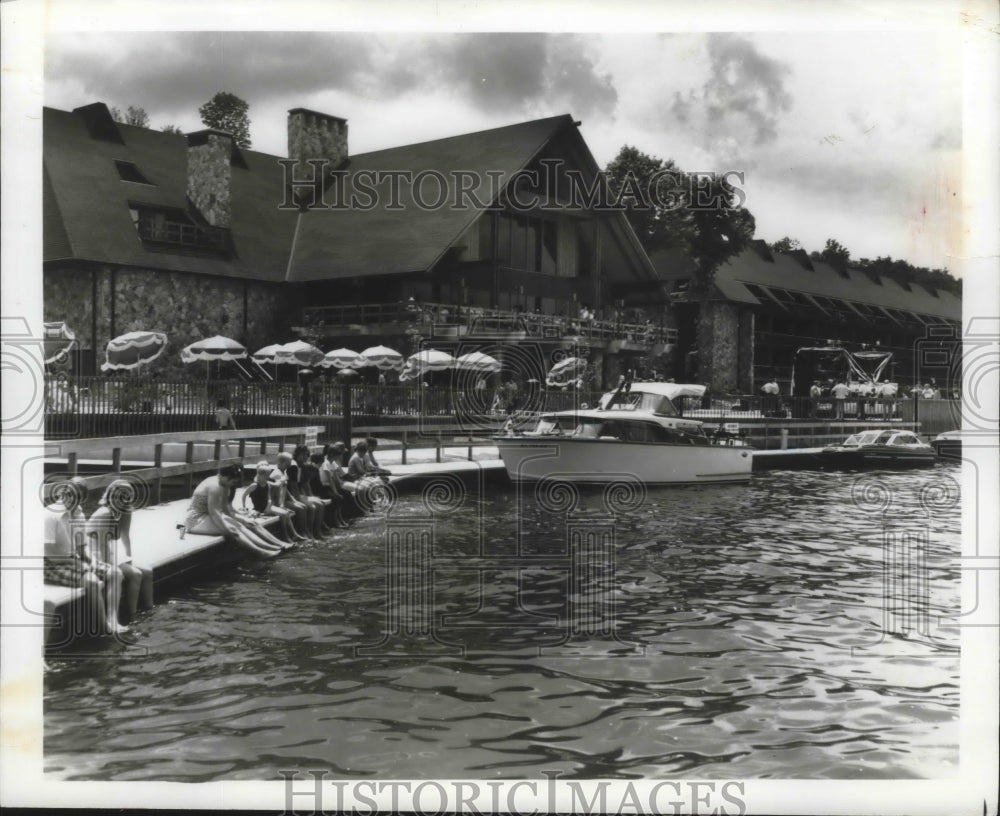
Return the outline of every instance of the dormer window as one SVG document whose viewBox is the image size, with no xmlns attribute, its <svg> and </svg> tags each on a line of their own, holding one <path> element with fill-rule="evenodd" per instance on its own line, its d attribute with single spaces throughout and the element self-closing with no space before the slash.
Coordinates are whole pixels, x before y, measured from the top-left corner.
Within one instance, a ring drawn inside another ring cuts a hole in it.
<svg viewBox="0 0 1000 816">
<path fill-rule="evenodd" d="M 206 253 L 228 255 L 232 253 L 230 230 L 200 223 L 187 212 L 181 209 L 154 206 L 131 202 L 129 207 L 134 226 L 145 248 L 153 251 Z"/>
<path fill-rule="evenodd" d="M 115 167 L 121 180 L 129 182 L 143 184 L 152 186 L 152 182 L 149 181 L 134 163 L 121 160 L 114 160 Z"/>
</svg>

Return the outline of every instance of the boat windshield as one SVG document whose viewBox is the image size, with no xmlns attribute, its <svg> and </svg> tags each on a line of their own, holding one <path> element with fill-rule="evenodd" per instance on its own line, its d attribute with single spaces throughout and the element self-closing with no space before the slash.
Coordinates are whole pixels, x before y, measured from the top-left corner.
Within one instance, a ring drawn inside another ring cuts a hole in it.
<svg viewBox="0 0 1000 816">
<path fill-rule="evenodd" d="M 863 445 L 875 444 L 880 431 L 866 431 L 849 437 L 842 443 L 844 447 L 855 447 Z"/>
<path fill-rule="evenodd" d="M 652 393 L 636 391 L 620 394 L 613 403 L 609 403 L 604 407 L 619 410 L 637 410 L 648 411 L 659 415 L 672 417 L 679 416 L 679 412 L 668 397 Z"/>
</svg>

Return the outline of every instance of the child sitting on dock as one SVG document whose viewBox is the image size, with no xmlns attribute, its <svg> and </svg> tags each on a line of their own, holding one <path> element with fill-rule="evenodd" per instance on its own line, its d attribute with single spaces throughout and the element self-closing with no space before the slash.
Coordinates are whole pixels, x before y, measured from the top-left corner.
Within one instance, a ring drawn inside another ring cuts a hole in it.
<svg viewBox="0 0 1000 816">
<path fill-rule="evenodd" d="M 291 491 L 290 485 L 292 476 L 298 477 L 298 469 L 294 464 L 292 454 L 284 451 L 278 454 L 276 462 L 269 475 L 270 483 L 276 486 L 277 498 L 274 503 L 291 511 L 295 519 L 294 526 L 296 531 L 310 539 L 313 538 L 313 521 L 311 509 L 305 503 L 298 500 Z"/>
<path fill-rule="evenodd" d="M 277 516 L 280 520 L 283 534 L 288 541 L 306 541 L 305 537 L 298 534 L 291 522 L 292 512 L 286 508 L 274 504 L 276 497 L 280 502 L 280 486 L 270 483 L 270 474 L 272 467 L 265 459 L 257 464 L 255 478 L 242 494 L 241 509 L 246 512 L 246 503 L 249 496 L 251 501 L 253 512 L 260 516 Z"/>
<path fill-rule="evenodd" d="M 345 443 L 338 441 L 324 449 L 326 460 L 321 469 L 321 479 L 330 489 L 333 493 L 339 495 L 338 509 L 339 513 L 339 519 L 348 523 L 365 514 L 359 505 L 354 494 L 357 488 L 356 484 L 346 480 L 342 462 L 347 449 Z"/>
<path fill-rule="evenodd" d="M 344 528 L 348 526 L 341 514 L 342 495 L 333 482 L 330 471 L 326 469 L 327 461 L 323 452 L 310 455 L 310 462 L 306 471 L 310 488 L 313 495 L 330 502 L 326 507 L 325 520 L 328 525 L 334 528 Z"/>
<path fill-rule="evenodd" d="M 226 540 L 238 544 L 261 558 L 273 558 L 286 549 L 292 547 L 294 543 L 283 544 L 265 531 L 242 522 L 237 518 L 229 499 L 229 492 L 232 487 L 239 487 L 242 482 L 242 466 L 234 464 L 225 466 L 215 476 L 211 476 L 202 481 L 194 491 L 185 522 L 187 532 L 203 535 L 224 536 Z"/>
<path fill-rule="evenodd" d="M 391 474 L 391 471 L 381 467 L 375 458 L 375 451 L 378 445 L 378 440 L 374 437 L 368 437 L 366 441 L 368 448 L 368 452 L 364 455 L 366 474 L 380 478 L 385 482 L 389 482 L 388 478 Z"/>
<path fill-rule="evenodd" d="M 76 476 L 71 481 L 58 485 L 53 491 L 54 502 L 46 506 L 44 522 L 44 583 L 84 590 L 85 609 L 93 616 L 90 631 L 117 634 L 129 630 L 118 622 L 117 611 L 121 596 L 121 572 L 107 564 L 94 562 L 86 544 L 85 528 L 86 517 L 81 508 L 88 492 L 84 481 Z"/>
<path fill-rule="evenodd" d="M 316 475 L 318 479 L 318 468 L 314 468 L 310 461 L 310 449 L 304 445 L 297 445 L 293 453 L 293 463 L 289 468 L 289 489 L 294 490 L 293 494 L 295 498 L 304 503 L 310 508 L 313 519 L 313 529 L 317 538 L 328 535 L 333 532 L 333 528 L 327 525 L 325 518 L 327 507 L 331 504 L 330 500 L 314 495 L 312 488 L 312 470 L 316 470 Z"/>
<path fill-rule="evenodd" d="M 130 532 L 136 494 L 135 485 L 124 479 L 115 479 L 105 490 L 95 511 L 86 525 L 86 535 L 99 560 L 115 566 L 121 571 L 123 584 L 122 592 L 129 620 L 134 619 L 140 604 L 147 610 L 153 608 L 153 574 L 150 569 L 136 564 L 133 559 Z"/>
</svg>

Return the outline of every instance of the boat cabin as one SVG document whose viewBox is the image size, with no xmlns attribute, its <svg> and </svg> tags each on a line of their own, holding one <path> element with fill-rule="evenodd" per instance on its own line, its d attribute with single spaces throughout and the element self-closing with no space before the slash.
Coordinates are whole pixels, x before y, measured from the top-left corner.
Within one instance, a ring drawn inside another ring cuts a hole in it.
<svg viewBox="0 0 1000 816">
<path fill-rule="evenodd" d="M 541 417 L 532 435 L 563 436 L 579 439 L 608 440 L 643 443 L 706 445 L 711 443 L 700 427 L 680 428 L 666 427 L 654 421 L 637 418 L 586 416 L 567 414 L 554 414 Z"/>
<path fill-rule="evenodd" d="M 884 445 L 896 447 L 927 447 L 925 443 L 914 433 L 910 431 L 878 430 L 870 430 L 858 434 L 852 435 L 842 443 L 842 447 L 858 447 L 870 445 Z"/>
</svg>

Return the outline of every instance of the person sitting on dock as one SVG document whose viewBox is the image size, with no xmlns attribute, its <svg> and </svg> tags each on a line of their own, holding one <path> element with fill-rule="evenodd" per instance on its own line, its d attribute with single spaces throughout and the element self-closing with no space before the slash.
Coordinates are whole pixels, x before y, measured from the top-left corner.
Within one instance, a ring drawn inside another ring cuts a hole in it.
<svg viewBox="0 0 1000 816">
<path fill-rule="evenodd" d="M 368 437 L 366 441 L 368 447 L 368 451 L 364 456 L 366 471 L 367 474 L 381 478 L 384 482 L 388 482 L 388 477 L 392 475 L 390 470 L 381 467 L 375 458 L 375 451 L 378 445 L 378 440 L 374 437 Z"/>
<path fill-rule="evenodd" d="M 306 541 L 305 537 L 298 534 L 291 522 L 292 512 L 285 507 L 277 506 L 274 502 L 275 497 L 280 497 L 280 488 L 276 485 L 272 484 L 269 477 L 272 467 L 265 459 L 257 464 L 255 478 L 242 494 L 241 509 L 245 510 L 248 496 L 251 502 L 254 512 L 260 516 L 275 516 L 279 518 L 283 534 L 288 541 Z"/>
<path fill-rule="evenodd" d="M 325 469 L 328 462 L 324 453 L 316 453 L 311 455 L 309 465 L 306 470 L 309 486 L 312 495 L 328 502 L 325 508 L 324 521 L 330 528 L 344 528 L 348 526 L 341 516 L 340 507 L 343 497 L 333 483 L 329 469 Z"/>
<path fill-rule="evenodd" d="M 344 480 L 357 483 L 361 481 L 367 474 L 366 463 L 365 459 L 368 452 L 368 446 L 366 441 L 362 440 L 357 443 L 348 463 L 347 473 Z"/>
<path fill-rule="evenodd" d="M 339 495 L 338 512 L 340 520 L 349 523 L 359 517 L 364 516 L 364 512 L 356 500 L 355 493 L 357 486 L 352 482 L 347 481 L 345 472 L 342 466 L 343 457 L 347 449 L 345 443 L 338 441 L 325 448 L 326 460 L 321 470 L 321 480 L 330 488 L 331 492 Z"/>
<path fill-rule="evenodd" d="M 85 482 L 78 476 L 68 482 L 58 485 L 53 491 L 53 503 L 45 506 L 44 529 L 44 582 L 52 585 L 83 589 L 85 607 L 95 624 L 90 631 L 114 634 L 125 632 L 129 629 L 118 622 L 117 611 L 121 596 L 121 572 L 107 564 L 94 562 L 86 545 L 85 529 L 86 517 L 81 507 L 88 493 Z"/>
<path fill-rule="evenodd" d="M 311 508 L 294 496 L 290 488 L 291 477 L 294 475 L 297 482 L 298 476 L 298 468 L 294 464 L 292 454 L 284 451 L 278 454 L 275 465 L 272 469 L 269 476 L 270 482 L 278 487 L 278 499 L 274 502 L 277 506 L 286 508 L 294 514 L 296 531 L 308 538 L 315 538 L 312 534 L 314 520 L 312 516 Z"/>
<path fill-rule="evenodd" d="M 334 531 L 327 525 L 324 518 L 329 501 L 314 495 L 311 488 L 310 477 L 310 449 L 305 445 L 297 445 L 293 452 L 293 459 L 288 469 L 288 487 L 294 498 L 306 505 L 310 513 L 311 527 L 315 538 L 320 538 L 328 535 Z"/>
<path fill-rule="evenodd" d="M 200 535 L 224 536 L 227 541 L 235 543 L 262 558 L 272 558 L 294 544 L 275 544 L 264 537 L 259 529 L 253 529 L 238 519 L 229 499 L 230 488 L 240 486 L 242 482 L 242 467 L 236 464 L 221 467 L 217 475 L 211 476 L 202 481 L 194 491 L 185 521 L 186 532 Z"/>
<path fill-rule="evenodd" d="M 116 479 L 106 488 L 97 508 L 87 523 L 86 534 L 100 560 L 115 566 L 121 571 L 123 582 L 123 595 L 129 620 L 134 619 L 140 605 L 144 610 L 153 609 L 153 574 L 151 569 L 136 564 L 133 558 L 130 531 L 136 493 L 135 485 L 124 479 Z"/>
</svg>

